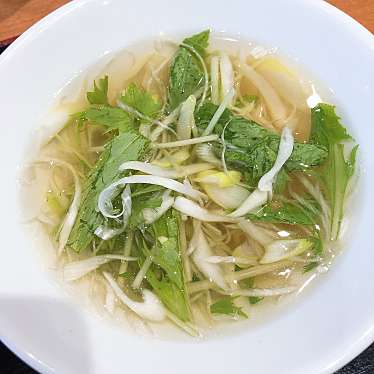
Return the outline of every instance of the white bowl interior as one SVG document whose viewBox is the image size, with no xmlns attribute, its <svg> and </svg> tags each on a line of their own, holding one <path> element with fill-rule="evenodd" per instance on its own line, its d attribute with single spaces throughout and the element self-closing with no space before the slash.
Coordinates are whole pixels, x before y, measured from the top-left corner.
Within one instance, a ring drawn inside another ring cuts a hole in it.
<svg viewBox="0 0 374 374">
<path fill-rule="evenodd" d="M 346 363 L 370 343 L 374 336 L 374 246 L 371 232 L 372 227 L 374 152 L 372 144 L 374 133 L 371 123 L 374 116 L 374 37 L 348 17 L 321 1 L 291 0 L 248 2 L 241 0 L 206 2 L 191 0 L 187 2 L 90 0 L 73 2 L 49 16 L 23 35 L 0 57 L 0 97 L 3 130 L 1 136 L 0 159 L 1 168 L 0 203 L 2 210 L 0 225 L 3 229 L 2 258 L 0 265 L 0 338 L 31 365 L 44 372 L 76 373 L 80 372 L 115 373 L 130 370 L 171 373 L 212 372 L 310 373 L 330 372 Z M 358 198 L 359 210 L 352 222 L 350 243 L 330 271 L 308 295 L 293 304 L 288 310 L 266 323 L 238 334 L 201 341 L 185 340 L 181 342 L 163 341 L 134 337 L 86 312 L 48 278 L 17 218 L 17 171 L 32 130 L 51 104 L 56 93 L 77 73 L 108 52 L 157 36 L 162 32 L 170 36 L 191 33 L 209 27 L 265 45 L 278 47 L 282 53 L 296 59 L 333 91 L 339 112 L 360 145 L 362 172 Z"/>
</svg>

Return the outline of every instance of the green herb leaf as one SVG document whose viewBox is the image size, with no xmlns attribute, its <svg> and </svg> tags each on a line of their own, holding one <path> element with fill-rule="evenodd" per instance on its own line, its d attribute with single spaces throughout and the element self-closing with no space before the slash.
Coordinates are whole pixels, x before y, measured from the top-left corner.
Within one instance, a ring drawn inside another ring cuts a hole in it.
<svg viewBox="0 0 374 374">
<path fill-rule="evenodd" d="M 251 289 L 249 288 L 254 288 L 255 278 L 253 277 L 249 278 L 248 278 L 241 281 L 241 284 L 245 287 Z M 264 299 L 264 297 L 253 296 L 249 296 L 248 299 L 249 303 L 252 305 L 254 305 L 258 303 Z"/>
<path fill-rule="evenodd" d="M 121 176 L 121 174 L 118 170 L 119 166 L 124 162 L 132 160 L 142 160 L 148 152 L 148 141 L 141 136 L 133 133 L 123 133 L 116 137 L 106 145 L 105 149 L 92 170 L 91 170 L 83 187 L 81 203 L 79 209 L 77 218 L 69 237 L 68 244 L 71 248 L 78 252 L 88 247 L 94 236 L 94 232 L 98 226 L 104 223 L 104 218 L 97 210 L 97 202 L 99 194 L 102 190 Z"/>
<path fill-rule="evenodd" d="M 157 117 L 162 107 L 161 103 L 154 97 L 148 92 L 138 87 L 136 84 L 132 83 L 126 89 L 122 95 L 120 100 L 129 106 L 135 109 L 141 113 L 149 117 L 153 118 Z"/>
<path fill-rule="evenodd" d="M 352 138 L 347 132 L 347 131 L 341 123 L 340 118 L 335 111 L 335 107 L 331 105 L 321 103 L 312 109 L 312 127 L 311 138 L 312 142 L 318 144 L 323 145 L 327 147 L 333 144 L 339 143 L 345 140 L 352 140 Z"/>
<path fill-rule="evenodd" d="M 210 31 L 209 29 L 201 32 L 190 37 L 184 39 L 182 43 L 189 45 L 195 49 L 203 58 L 205 54 L 205 50 L 208 48 L 209 42 Z"/>
<path fill-rule="evenodd" d="M 100 79 L 98 84 L 97 85 L 95 80 L 94 83 L 94 91 L 90 92 L 87 92 L 87 98 L 91 105 L 92 104 L 104 104 L 104 105 L 108 104 L 108 99 L 107 95 L 108 91 L 108 76 L 103 77 L 105 78 Z"/>
<path fill-rule="evenodd" d="M 103 126 L 110 130 L 119 130 L 119 132 L 126 132 L 131 131 L 135 128 L 133 120 L 128 113 L 119 108 L 107 106 L 99 105 L 101 106 L 95 105 L 83 112 L 78 113 L 76 116 L 80 121 L 89 121 L 94 124 Z"/>
<path fill-rule="evenodd" d="M 223 314 L 236 317 L 237 316 L 242 316 L 240 317 L 248 318 L 248 317 L 242 310 L 242 308 L 238 307 L 234 304 L 234 298 L 232 297 L 225 297 L 221 299 L 220 299 L 210 306 L 210 309 L 211 313 L 216 314 Z"/>
<path fill-rule="evenodd" d="M 283 194 L 284 190 L 286 189 L 287 185 L 291 179 L 285 168 L 282 168 L 279 172 L 276 178 L 275 182 L 273 186 L 273 192 L 276 194 Z"/>
<path fill-rule="evenodd" d="M 274 200 L 266 204 L 255 213 L 251 213 L 246 216 L 253 221 L 270 222 L 277 223 L 279 222 L 293 225 L 297 224 L 304 225 L 310 225 L 315 224 L 318 217 L 318 207 L 314 199 L 308 202 L 316 209 L 310 210 L 295 203 L 282 202 Z"/>
<path fill-rule="evenodd" d="M 184 288 L 183 273 L 183 269 L 179 246 L 179 233 L 177 213 L 171 209 L 161 217 L 161 218 L 154 223 L 154 229 L 157 238 L 162 236 L 168 239 L 163 243 L 157 243 L 156 253 L 153 261 L 160 266 L 166 273 L 171 281 L 175 283 L 180 289 Z"/>
<path fill-rule="evenodd" d="M 154 260 L 155 265 L 153 265 L 147 274 L 147 279 L 166 307 L 180 319 L 185 321 L 190 319 L 190 311 L 187 296 L 187 292 L 184 279 L 182 262 L 180 250 L 179 233 L 179 229 L 178 220 L 180 219 L 178 214 L 175 210 L 170 210 L 154 223 L 153 228 L 156 245 Z M 161 268 L 163 272 L 160 280 L 156 276 L 157 268 Z M 158 240 L 162 236 L 168 240 L 161 244 Z"/>
<path fill-rule="evenodd" d="M 315 255 L 318 256 L 322 254 L 323 252 L 323 242 L 320 236 L 320 234 L 319 232 L 315 232 L 316 235 L 317 236 L 308 238 L 309 241 L 313 243 L 313 247 L 312 248 Z"/>
<path fill-rule="evenodd" d="M 321 178 L 325 183 L 328 197 L 331 207 L 331 240 L 337 239 L 343 217 L 344 205 L 347 186 L 350 179 L 354 173 L 358 146 L 353 147 L 346 161 L 344 153 L 344 145 L 340 142 L 352 139 L 340 122 L 340 118 L 335 114 L 335 107 L 327 104 L 320 104 L 312 109 L 312 140 L 317 144 L 321 144 L 329 148 L 329 156 L 321 173 Z"/>
<path fill-rule="evenodd" d="M 230 110 L 226 109 L 220 118 L 214 129 L 215 134 L 221 135 L 225 128 L 224 138 L 226 144 L 225 159 L 227 164 L 231 167 L 246 173 L 246 179 L 249 185 L 256 186 L 261 176 L 271 169 L 276 159 L 280 141 L 280 136 L 266 129 L 255 122 L 233 114 Z M 285 167 L 288 172 L 292 171 L 301 170 L 321 164 L 327 158 L 327 152 L 324 146 L 313 144 L 295 143 L 291 156 L 286 163 Z M 197 126 L 201 129 L 205 129 L 218 107 L 211 103 L 205 103 L 195 116 Z M 217 156 L 221 156 L 222 148 L 221 144 L 215 143 L 215 151 Z M 281 182 L 278 189 L 284 187 Z"/>
<path fill-rule="evenodd" d="M 159 192 L 145 193 L 147 194 L 138 195 L 137 197 L 133 198 L 131 215 L 129 219 L 129 228 L 134 229 L 144 223 L 143 209 L 148 208 L 158 208 L 162 202 L 162 198 Z"/>
<path fill-rule="evenodd" d="M 249 299 L 249 303 L 252 305 L 254 305 L 258 303 L 264 299 L 264 297 L 252 296 L 250 296 Z"/>
<path fill-rule="evenodd" d="M 192 94 L 204 85 L 204 74 L 200 62 L 196 57 L 193 52 L 182 46 L 178 50 L 172 62 L 170 70 L 169 87 L 169 110 L 171 111 L 188 98 Z M 203 57 L 208 46 L 209 34 L 209 30 L 207 30 L 202 32 L 184 40 L 183 43 L 191 46 Z"/>
<path fill-rule="evenodd" d="M 161 300 L 166 307 L 182 321 L 190 321 L 190 313 L 187 301 L 186 300 L 186 295 L 175 283 L 171 282 L 168 278 L 164 277 L 159 280 L 156 275 L 155 271 L 151 268 L 147 273 L 147 280 L 150 284 L 157 295 Z"/>
<path fill-rule="evenodd" d="M 303 267 L 304 273 L 308 272 L 316 268 L 319 264 L 319 262 L 317 261 L 313 261 L 309 263 Z"/>
<path fill-rule="evenodd" d="M 259 98 L 259 97 L 255 95 L 251 95 L 245 94 L 247 95 L 242 96 L 241 99 L 237 99 L 235 106 L 239 108 L 242 108 L 246 105 L 244 104 L 249 104 L 253 103 L 255 104 L 258 102 Z"/>
</svg>

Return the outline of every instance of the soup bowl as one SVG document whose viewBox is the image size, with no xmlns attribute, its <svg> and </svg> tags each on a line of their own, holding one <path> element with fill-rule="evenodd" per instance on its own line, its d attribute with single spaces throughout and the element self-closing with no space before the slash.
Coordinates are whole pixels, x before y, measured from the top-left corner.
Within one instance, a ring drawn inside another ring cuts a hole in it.
<svg viewBox="0 0 374 374">
<path fill-rule="evenodd" d="M 23 34 L 0 57 L 0 91 L 1 113 L 0 161 L 1 165 L 0 204 L 1 208 L 2 256 L 0 263 L 0 339 L 21 358 L 42 373 L 119 373 L 125 370 L 140 373 L 189 373 L 196 372 L 229 373 L 330 373 L 344 365 L 369 345 L 374 340 L 374 245 L 372 228 L 374 177 L 374 131 L 371 123 L 374 117 L 374 37 L 351 18 L 323 1 L 301 0 L 266 0 L 259 2 L 247 2 L 243 0 L 204 2 L 193 0 L 186 2 L 162 0 L 150 1 L 81 0 L 74 1 L 52 13 Z M 76 75 L 100 58 L 127 46 L 157 37 L 162 33 L 171 36 L 187 35 L 208 28 L 236 38 L 252 40 L 261 45 L 277 48 L 291 60 L 295 60 L 331 91 L 341 117 L 360 145 L 360 177 L 353 206 L 349 207 L 352 218 L 344 249 L 328 273 L 321 275 L 317 285 L 287 309 L 254 326 L 243 325 L 234 332 L 201 339 L 153 339 L 135 335 L 86 310 L 49 276 L 32 243 L 33 236 L 25 232 L 19 217 L 18 175 L 34 130 L 63 87 Z"/>
</svg>

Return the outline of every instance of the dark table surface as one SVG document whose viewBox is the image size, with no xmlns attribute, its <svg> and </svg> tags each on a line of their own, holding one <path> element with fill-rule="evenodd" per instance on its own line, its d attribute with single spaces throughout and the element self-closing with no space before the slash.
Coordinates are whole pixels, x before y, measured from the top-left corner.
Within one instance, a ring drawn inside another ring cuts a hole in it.
<svg viewBox="0 0 374 374">
<path fill-rule="evenodd" d="M 335 374 L 374 374 L 374 343 L 356 358 L 343 368 Z M 35 371 L 30 368 L 17 357 L 0 342 L 0 374 L 24 374 L 35 373 Z M 5 46 L 0 45 L 0 54 L 5 50 Z M 87 374 L 85 373 L 78 373 L 81 374 Z"/>
</svg>

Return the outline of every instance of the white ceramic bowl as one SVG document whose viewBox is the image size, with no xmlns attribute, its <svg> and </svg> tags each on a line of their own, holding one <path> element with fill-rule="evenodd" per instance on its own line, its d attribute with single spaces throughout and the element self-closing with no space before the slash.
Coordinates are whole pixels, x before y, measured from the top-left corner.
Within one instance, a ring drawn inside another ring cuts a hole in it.
<svg viewBox="0 0 374 374">
<path fill-rule="evenodd" d="M 73 2 L 51 14 L 22 35 L 0 58 L 0 90 L 1 120 L 0 169 L 1 173 L 0 194 L 1 259 L 0 264 L 0 338 L 21 358 L 41 372 L 72 373 L 203 373 L 295 373 L 312 374 L 332 372 L 345 364 L 371 343 L 374 337 L 374 246 L 373 242 L 374 140 L 374 37 L 349 17 L 322 1 L 313 0 L 211 1 L 82 0 Z M 192 339 L 178 342 L 138 338 L 101 320 L 78 306 L 55 285 L 42 270 L 34 251 L 17 218 L 16 173 L 32 128 L 53 100 L 55 94 L 71 77 L 108 51 L 113 51 L 143 39 L 155 37 L 161 32 L 171 35 L 188 34 L 208 27 L 236 36 L 242 36 L 268 46 L 277 46 L 284 53 L 298 60 L 333 91 L 340 113 L 360 144 L 362 171 L 357 214 L 352 224 L 350 241 L 345 251 L 337 260 L 331 270 L 307 296 L 295 302 L 287 312 L 275 317 L 269 322 L 236 334 L 198 342 Z"/>
</svg>

